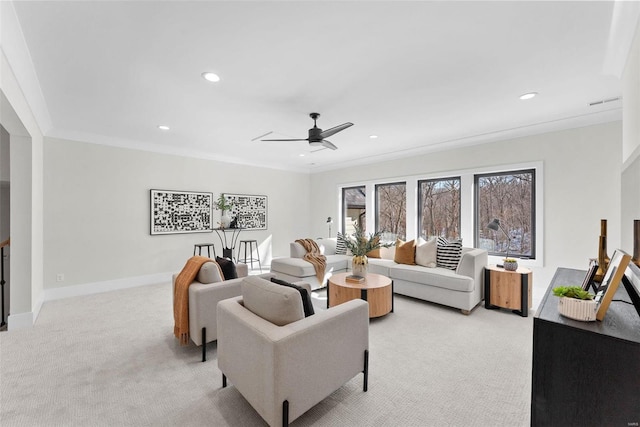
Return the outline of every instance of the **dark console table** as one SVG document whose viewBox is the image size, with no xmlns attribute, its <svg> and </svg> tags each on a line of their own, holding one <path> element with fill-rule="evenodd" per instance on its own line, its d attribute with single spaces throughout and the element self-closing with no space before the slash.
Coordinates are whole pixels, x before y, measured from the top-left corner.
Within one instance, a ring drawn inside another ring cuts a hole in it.
<svg viewBox="0 0 640 427">
<path fill-rule="evenodd" d="M 531 426 L 640 426 L 640 317 L 632 305 L 616 301 L 612 302 L 602 322 L 579 322 L 559 315 L 557 308 L 559 298 L 553 295 L 552 288 L 559 286 L 580 286 L 586 271 L 558 268 L 534 318 L 531 417 Z M 622 284 L 613 299 L 631 300 Z"/>
</svg>

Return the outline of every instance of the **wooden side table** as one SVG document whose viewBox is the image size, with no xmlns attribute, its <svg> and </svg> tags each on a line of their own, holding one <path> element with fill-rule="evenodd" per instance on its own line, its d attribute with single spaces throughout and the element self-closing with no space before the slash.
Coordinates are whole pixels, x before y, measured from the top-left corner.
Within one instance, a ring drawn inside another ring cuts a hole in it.
<svg viewBox="0 0 640 427">
<path fill-rule="evenodd" d="M 340 273 L 332 275 L 328 280 L 327 299 L 327 308 L 332 307 L 354 299 L 363 299 L 369 303 L 369 318 L 379 317 L 394 311 L 393 290 L 393 281 L 389 278 L 385 276 L 368 272 L 366 279 L 363 283 L 355 283 L 346 281 L 346 277 L 352 273 Z"/>
<path fill-rule="evenodd" d="M 485 309 L 507 308 L 524 317 L 528 317 L 528 311 L 532 306 L 532 272 L 529 268 L 520 267 L 515 271 L 508 271 L 503 268 L 494 265 L 490 265 L 485 268 L 484 284 L 485 290 Z"/>
</svg>

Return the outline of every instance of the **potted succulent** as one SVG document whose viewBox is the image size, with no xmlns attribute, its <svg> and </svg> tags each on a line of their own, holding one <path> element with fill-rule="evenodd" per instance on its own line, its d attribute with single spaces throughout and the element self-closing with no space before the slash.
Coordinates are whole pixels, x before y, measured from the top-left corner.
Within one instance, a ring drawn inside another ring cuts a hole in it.
<svg viewBox="0 0 640 427">
<path fill-rule="evenodd" d="M 362 228 L 356 224 L 355 231 L 352 236 L 348 236 L 338 233 L 338 238 L 343 239 L 347 248 L 353 256 L 352 261 L 352 275 L 360 277 L 366 277 L 368 266 L 368 261 L 367 254 L 377 249 L 384 247 L 389 247 L 393 245 L 393 243 L 382 243 L 381 239 L 382 231 L 372 233 L 367 236 Z"/>
<path fill-rule="evenodd" d="M 230 224 L 231 220 L 230 216 L 228 215 L 229 211 L 233 208 L 233 204 L 231 202 L 227 203 L 227 201 L 222 193 L 214 204 L 214 208 L 217 210 L 221 210 L 221 222 L 220 224 L 221 228 L 228 228 Z"/>
<path fill-rule="evenodd" d="M 516 259 L 514 258 L 505 258 L 503 261 L 503 265 L 505 270 L 510 271 L 516 271 L 518 268 L 518 263 Z"/>
<path fill-rule="evenodd" d="M 561 315 L 575 320 L 584 321 L 593 321 L 596 319 L 597 303 L 594 299 L 594 295 L 578 286 L 561 286 L 553 289 L 554 295 L 560 297 L 558 305 L 558 309 Z"/>
</svg>

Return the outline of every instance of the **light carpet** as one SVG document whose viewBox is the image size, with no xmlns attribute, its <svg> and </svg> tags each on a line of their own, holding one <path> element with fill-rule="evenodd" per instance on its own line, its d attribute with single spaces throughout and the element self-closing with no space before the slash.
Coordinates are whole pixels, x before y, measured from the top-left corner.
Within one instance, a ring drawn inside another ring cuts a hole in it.
<svg viewBox="0 0 640 427">
<path fill-rule="evenodd" d="M 35 328 L 0 333 L 0 423 L 3 427 L 14 426 L 260 426 L 267 425 L 232 385 L 221 389 L 221 373 L 217 367 L 215 342 L 208 344 L 208 362 L 200 362 L 201 348 L 192 344 L 181 348 L 173 335 L 173 326 L 170 282 L 142 287 L 48 302 L 44 305 Z M 362 375 L 357 376 L 291 424 L 298 426 L 529 426 L 530 406 L 532 343 L 532 316 L 523 319 L 507 310 L 489 311 L 479 306 L 468 317 L 456 310 L 396 295 L 395 312 L 370 322 L 370 369 L 369 392 L 362 392 Z M 321 310 L 325 303 L 316 293 L 314 304 Z M 309 369 L 314 369 L 313 360 L 309 360 Z"/>
</svg>

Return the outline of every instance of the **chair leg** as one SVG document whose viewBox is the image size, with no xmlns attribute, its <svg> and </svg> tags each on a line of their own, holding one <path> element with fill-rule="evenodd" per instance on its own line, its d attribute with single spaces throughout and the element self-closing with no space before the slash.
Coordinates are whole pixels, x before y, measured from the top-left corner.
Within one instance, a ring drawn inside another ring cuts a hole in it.
<svg viewBox="0 0 640 427">
<path fill-rule="evenodd" d="M 368 364 L 369 354 L 368 350 L 364 350 L 364 368 L 363 372 L 364 376 L 363 383 L 363 391 L 366 392 L 368 391 Z"/>
<path fill-rule="evenodd" d="M 287 427 L 289 425 L 288 421 L 289 415 L 289 404 L 288 400 L 285 400 L 283 403 L 282 422 L 283 427 Z"/>
<path fill-rule="evenodd" d="M 205 362 L 206 360 L 206 327 L 203 327 L 201 333 L 202 331 L 202 338 L 201 336 L 202 342 L 202 362 Z"/>
<path fill-rule="evenodd" d="M 222 374 L 222 387 L 225 388 L 227 387 L 227 378 L 225 374 Z"/>
</svg>

